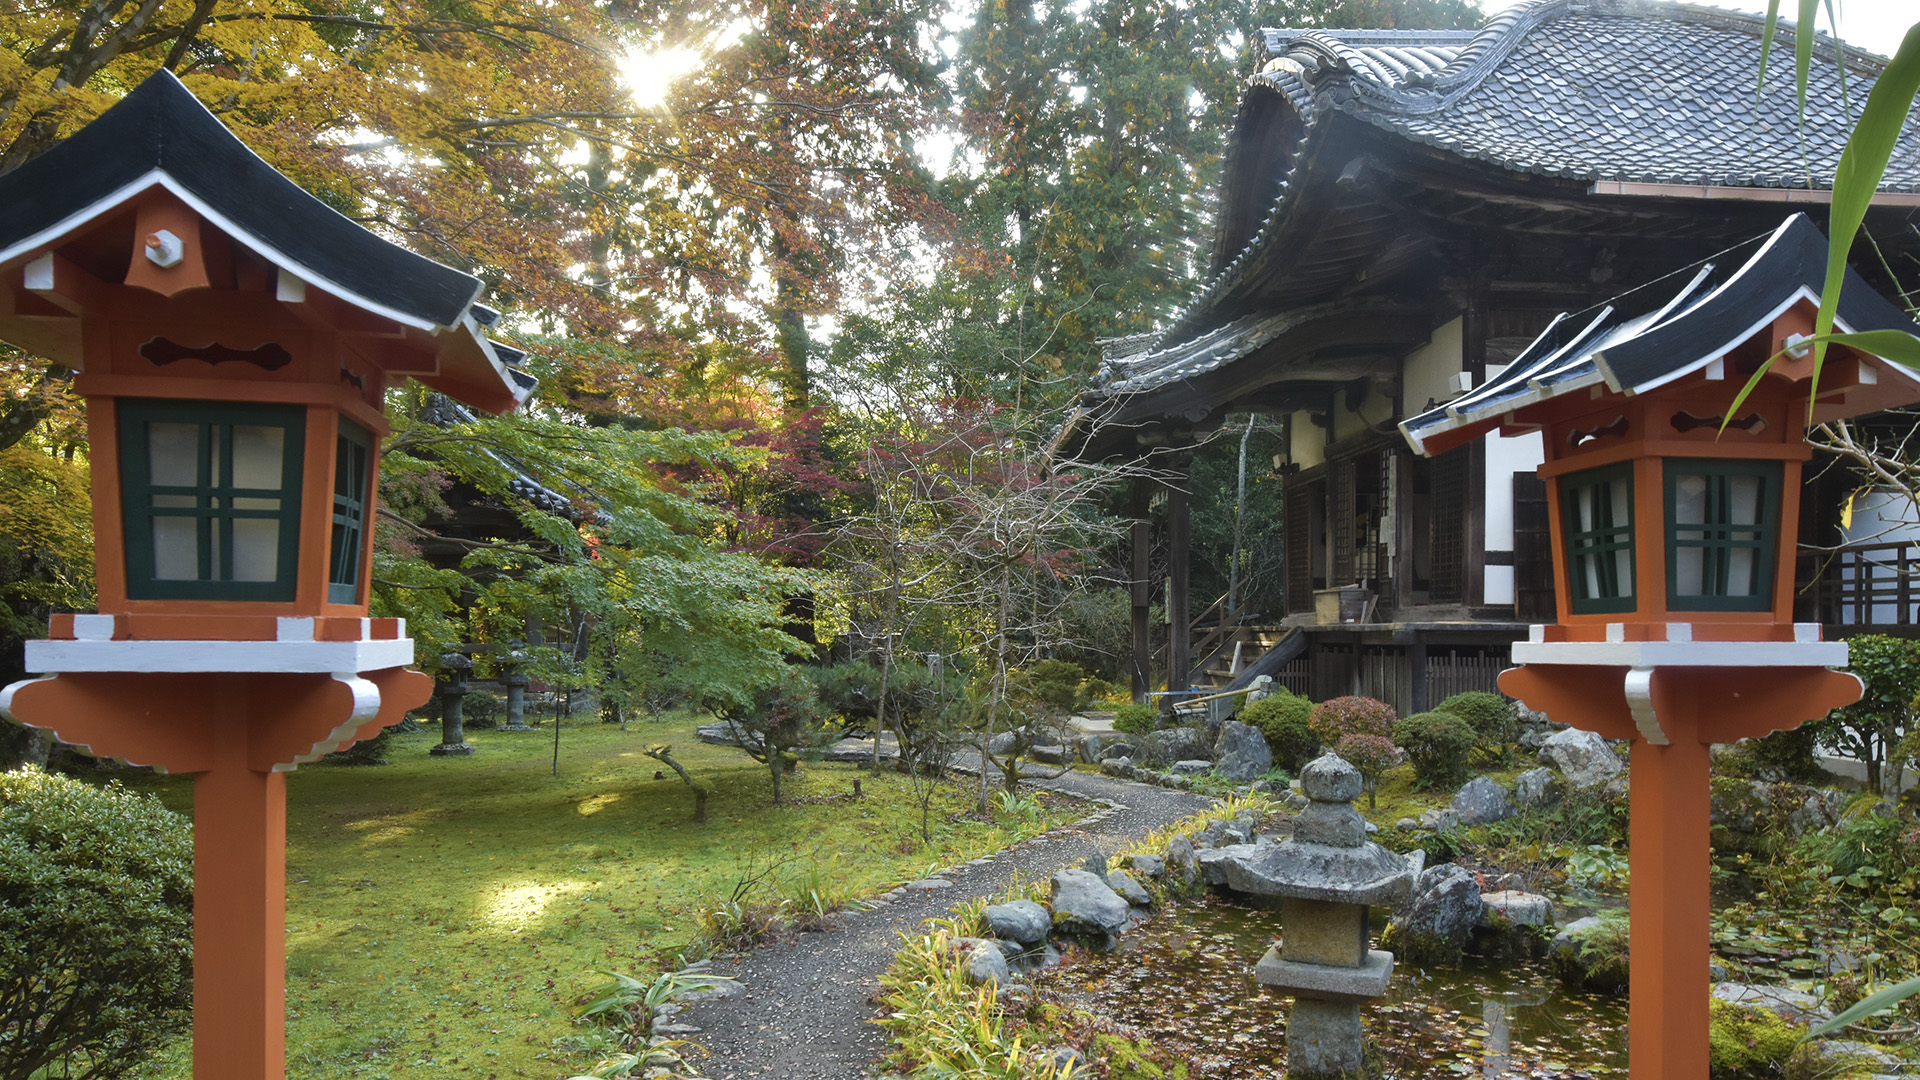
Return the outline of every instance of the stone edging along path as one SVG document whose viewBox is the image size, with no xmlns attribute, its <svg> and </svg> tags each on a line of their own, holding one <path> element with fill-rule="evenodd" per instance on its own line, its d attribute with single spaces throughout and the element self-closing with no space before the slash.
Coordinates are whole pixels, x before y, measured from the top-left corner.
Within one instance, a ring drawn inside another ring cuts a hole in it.
<svg viewBox="0 0 1920 1080">
<path fill-rule="evenodd" d="M 1034 786 L 1105 804 L 1089 817 L 886 893 L 863 909 L 837 915 L 834 928 L 729 959 L 716 959 L 707 971 L 739 980 L 725 995 L 699 995 L 686 1001 L 685 1011 L 672 1017 L 669 1034 L 703 1045 L 708 1057 L 688 1049 L 688 1066 L 712 1080 L 864 1080 L 887 1047 L 883 1031 L 873 1023 L 880 977 L 901 945 L 901 936 L 967 900 L 1002 893 L 1018 872 L 1043 876 L 1095 853 L 1111 856 L 1126 844 L 1158 828 L 1207 809 L 1214 799 L 1108 777 L 1070 772 L 1050 780 L 1027 781 Z"/>
</svg>

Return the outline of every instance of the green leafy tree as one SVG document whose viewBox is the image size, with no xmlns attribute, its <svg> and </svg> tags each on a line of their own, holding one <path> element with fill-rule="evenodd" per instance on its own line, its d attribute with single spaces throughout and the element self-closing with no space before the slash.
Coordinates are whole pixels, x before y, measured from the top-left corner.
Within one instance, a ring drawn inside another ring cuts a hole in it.
<svg viewBox="0 0 1920 1080">
<path fill-rule="evenodd" d="M 551 626 L 592 626 L 582 677 L 620 709 L 644 708 L 650 693 L 744 708 L 757 688 L 773 683 L 800 644 L 784 631 L 783 598 L 810 586 L 811 578 L 726 548 L 718 541 L 723 513 L 684 488 L 676 474 L 755 455 L 721 434 L 586 427 L 558 419 L 519 415 L 469 420 L 449 428 L 401 417 L 385 454 L 372 591 L 374 614 L 406 616 L 420 656 L 436 656 L 465 641 L 502 642 L 523 635 L 529 616 Z M 511 513 L 491 528 L 453 528 L 440 494 L 455 481 L 483 493 Z M 569 497 L 563 507 L 534 502 L 525 490 L 526 475 Z M 533 653 L 557 664 L 555 649 Z"/>
<path fill-rule="evenodd" d="M 1833 711 L 1826 717 L 1809 725 L 1821 742 L 1866 764 L 1868 789 L 1875 793 L 1898 790 L 1901 769 L 1892 752 L 1915 727 L 1915 704 L 1920 695 L 1920 642 L 1880 635 L 1863 635 L 1848 639 L 1849 661 L 1848 670 L 1860 678 L 1865 688 L 1860 702 Z"/>
</svg>

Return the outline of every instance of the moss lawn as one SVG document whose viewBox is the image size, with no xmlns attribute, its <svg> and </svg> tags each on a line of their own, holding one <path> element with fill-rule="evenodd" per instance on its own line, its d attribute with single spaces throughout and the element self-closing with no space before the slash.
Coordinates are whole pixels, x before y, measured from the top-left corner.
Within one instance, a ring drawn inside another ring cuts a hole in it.
<svg viewBox="0 0 1920 1080">
<path fill-rule="evenodd" d="M 570 1011 L 607 970 L 647 975 L 703 941 L 701 915 L 747 879 L 761 877 L 746 899 L 766 904 L 811 890 L 843 903 L 1005 846 L 1084 812 L 1074 803 L 1056 803 L 1035 820 L 978 819 L 967 780 L 938 791 L 931 841 L 921 838 L 913 784 L 892 772 L 875 777 L 850 765 L 807 763 L 785 785 L 790 806 L 774 809 L 767 770 L 735 748 L 702 745 L 693 738 L 694 718 L 680 715 L 626 731 L 583 718 L 564 721 L 558 776 L 554 776 L 552 721 L 533 732 L 472 731 L 473 758 L 431 758 L 437 731 L 393 736 L 384 767 L 306 766 L 288 777 L 288 1073 L 306 1080 L 417 1075 L 556 1078 L 587 1068 L 594 1058 L 555 1045 L 579 1031 Z M 642 750 L 660 741 L 673 744 L 677 760 L 714 787 L 707 824 L 693 825 L 688 789 Z M 190 813 L 190 780 L 155 776 L 130 782 Z M 177 1080 L 189 1077 L 190 1048 L 184 1039 L 139 1075 Z"/>
</svg>

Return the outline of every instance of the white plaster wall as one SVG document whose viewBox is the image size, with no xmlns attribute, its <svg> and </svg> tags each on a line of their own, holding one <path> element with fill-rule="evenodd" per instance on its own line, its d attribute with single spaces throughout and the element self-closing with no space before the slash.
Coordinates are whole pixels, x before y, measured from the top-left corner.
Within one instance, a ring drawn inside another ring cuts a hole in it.
<svg viewBox="0 0 1920 1080">
<path fill-rule="evenodd" d="M 1514 544 L 1512 475 L 1517 472 L 1533 472 L 1544 460 L 1543 435 L 1535 432 L 1512 438 L 1493 434 L 1486 438 L 1485 474 L 1484 539 L 1487 551 L 1512 551 Z M 1482 603 L 1489 605 L 1513 604 L 1516 598 L 1514 567 L 1487 565 L 1484 570 Z M 1503 368 L 1489 365 L 1485 373 L 1487 380 L 1495 377 Z"/>
<path fill-rule="evenodd" d="M 1402 399 L 1404 416 L 1414 416 L 1425 410 L 1427 401 L 1444 402 L 1455 396 L 1448 384 L 1451 377 L 1461 371 L 1463 366 L 1463 319 L 1457 318 L 1435 330 L 1427 344 L 1407 355 L 1402 362 Z"/>
<path fill-rule="evenodd" d="M 1366 397 L 1361 400 L 1357 409 L 1348 409 L 1344 392 L 1335 395 L 1334 416 L 1334 441 L 1345 440 L 1365 433 L 1385 429 L 1393 417 L 1393 401 L 1391 397 L 1370 391 Z"/>
<path fill-rule="evenodd" d="M 1302 469 L 1313 468 L 1325 463 L 1326 432 L 1312 421 L 1311 414 L 1304 410 L 1292 413 L 1289 425 L 1289 460 Z"/>
<path fill-rule="evenodd" d="M 1483 568 L 1483 603 L 1490 606 L 1512 604 L 1516 601 L 1515 567 L 1509 566 L 1498 566 L 1488 565 Z"/>
</svg>

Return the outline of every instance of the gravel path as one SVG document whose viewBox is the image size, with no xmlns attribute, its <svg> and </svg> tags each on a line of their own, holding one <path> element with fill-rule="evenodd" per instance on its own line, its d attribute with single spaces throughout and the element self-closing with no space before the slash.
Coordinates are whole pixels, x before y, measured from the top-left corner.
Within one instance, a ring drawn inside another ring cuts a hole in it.
<svg viewBox="0 0 1920 1080">
<path fill-rule="evenodd" d="M 834 930 L 800 935 L 795 943 L 762 948 L 736 961 L 719 960 L 711 970 L 741 980 L 745 994 L 695 1003 L 675 1020 L 704 1029 L 688 1037 L 708 1048 L 711 1058 L 690 1057 L 690 1063 L 714 1080 L 863 1080 L 887 1046 L 883 1031 L 870 1022 L 879 1012 L 870 999 L 879 991 L 878 979 L 899 947 L 901 934 L 971 898 L 995 894 L 1008 886 L 1016 870 L 1045 875 L 1097 852 L 1110 855 L 1135 838 L 1212 805 L 1210 798 L 1097 775 L 1070 772 L 1056 779 L 1028 783 L 1113 804 L 1093 821 L 1055 831 L 946 874 L 950 887 L 907 890 L 899 899 L 872 910 L 843 915 Z"/>
</svg>

